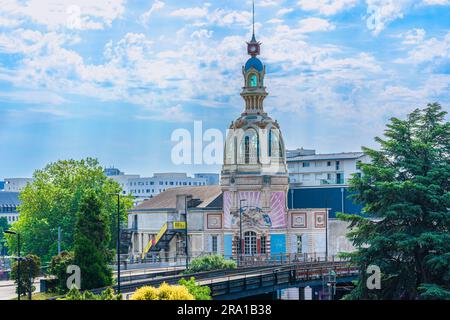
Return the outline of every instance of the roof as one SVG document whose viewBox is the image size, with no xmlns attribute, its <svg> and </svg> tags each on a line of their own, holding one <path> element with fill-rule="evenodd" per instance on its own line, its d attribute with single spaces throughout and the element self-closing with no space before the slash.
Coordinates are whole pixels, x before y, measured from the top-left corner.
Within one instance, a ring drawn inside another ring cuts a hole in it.
<svg viewBox="0 0 450 320">
<path fill-rule="evenodd" d="M 20 206 L 19 196 L 19 192 L 10 192 L 0 191 L 0 207 L 17 207 L 19 204 Z"/>
<path fill-rule="evenodd" d="M 255 68 L 258 72 L 261 72 L 263 69 L 263 65 L 261 61 L 257 58 L 256 57 L 252 57 L 246 62 L 245 67 L 245 71 L 248 71 L 251 67 Z"/>
<path fill-rule="evenodd" d="M 137 206 L 131 211 L 140 211 L 160 209 L 176 209 L 176 201 L 177 195 L 190 195 L 194 199 L 199 199 L 200 203 L 195 206 L 195 208 L 202 208 L 211 207 L 210 204 L 217 208 L 217 203 L 216 199 L 222 195 L 222 191 L 220 185 L 213 185 L 209 186 L 183 187 L 170 188 L 163 192 L 150 199 L 146 200 Z"/>
<path fill-rule="evenodd" d="M 293 157 L 289 158 L 286 159 L 287 162 L 308 161 L 309 160 L 338 160 L 343 159 L 341 160 L 350 159 L 356 159 L 361 157 L 365 155 L 363 152 L 348 152 L 344 153 L 340 153 L 322 154 L 309 155 Z"/>
</svg>

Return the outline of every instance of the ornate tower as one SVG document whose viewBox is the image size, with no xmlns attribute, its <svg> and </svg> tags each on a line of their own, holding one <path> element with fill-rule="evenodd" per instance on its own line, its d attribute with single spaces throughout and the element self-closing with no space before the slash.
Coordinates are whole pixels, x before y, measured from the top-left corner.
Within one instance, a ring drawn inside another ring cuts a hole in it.
<svg viewBox="0 0 450 320">
<path fill-rule="evenodd" d="M 246 255 L 269 254 L 271 249 L 270 240 L 273 233 L 280 234 L 287 229 L 287 218 L 286 199 L 288 187 L 288 176 L 285 158 L 285 147 L 278 123 L 268 116 L 264 109 L 263 101 L 268 94 L 264 85 L 264 79 L 266 72 L 266 67 L 257 57 L 260 53 L 261 43 L 256 40 L 253 22 L 253 35 L 251 41 L 247 43 L 247 50 L 250 57 L 242 68 L 244 79 L 244 86 L 241 95 L 245 103 L 245 107 L 240 117 L 231 123 L 227 135 L 224 156 L 224 163 L 221 174 L 221 183 L 224 200 L 224 225 L 226 236 L 231 237 L 233 245 L 233 255 L 241 254 Z"/>
</svg>

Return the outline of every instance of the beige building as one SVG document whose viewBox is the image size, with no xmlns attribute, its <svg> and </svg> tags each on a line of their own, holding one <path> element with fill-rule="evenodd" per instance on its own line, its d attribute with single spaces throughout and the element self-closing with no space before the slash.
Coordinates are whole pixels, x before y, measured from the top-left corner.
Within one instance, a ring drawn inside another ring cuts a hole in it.
<svg viewBox="0 0 450 320">
<path fill-rule="evenodd" d="M 260 53 L 260 45 L 254 35 L 248 45 L 248 53 L 251 57 L 242 68 L 244 83 L 241 95 L 245 103 L 245 108 L 239 117 L 231 123 L 226 141 L 220 186 L 181 187 L 168 190 L 141 204 L 129 212 L 129 228 L 133 230 L 130 253 L 132 258 L 143 258 L 171 262 L 181 261 L 185 256 L 187 247 L 189 256 L 197 256 L 203 254 L 220 254 L 233 259 L 243 258 L 249 261 L 272 259 L 323 259 L 326 253 L 330 255 L 327 235 L 328 209 L 310 208 L 288 209 L 287 200 L 289 185 L 289 178 L 286 162 L 286 151 L 279 124 L 264 111 L 264 99 L 268 94 L 264 85 L 266 68 L 257 57 Z M 185 241 L 186 229 L 188 234 L 187 246 Z"/>
</svg>

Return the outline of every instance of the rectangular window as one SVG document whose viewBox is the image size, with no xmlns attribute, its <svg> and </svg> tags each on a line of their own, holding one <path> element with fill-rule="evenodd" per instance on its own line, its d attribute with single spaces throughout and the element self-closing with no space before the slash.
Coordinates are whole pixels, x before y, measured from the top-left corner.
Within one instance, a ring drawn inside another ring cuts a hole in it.
<svg viewBox="0 0 450 320">
<path fill-rule="evenodd" d="M 327 164 L 328 167 L 332 166 L 331 165 L 331 161 L 328 161 Z"/>
<path fill-rule="evenodd" d="M 212 252 L 213 254 L 217 254 L 218 252 L 218 237 L 215 235 L 211 237 L 212 245 Z"/>
<path fill-rule="evenodd" d="M 336 161 L 336 170 L 340 170 L 340 161 Z"/>
<path fill-rule="evenodd" d="M 310 167 L 310 163 L 308 162 L 303 162 L 302 165 L 304 167 Z"/>
<path fill-rule="evenodd" d="M 302 250 L 302 237 L 301 235 L 297 235 L 297 254 L 301 254 L 303 253 Z"/>
</svg>

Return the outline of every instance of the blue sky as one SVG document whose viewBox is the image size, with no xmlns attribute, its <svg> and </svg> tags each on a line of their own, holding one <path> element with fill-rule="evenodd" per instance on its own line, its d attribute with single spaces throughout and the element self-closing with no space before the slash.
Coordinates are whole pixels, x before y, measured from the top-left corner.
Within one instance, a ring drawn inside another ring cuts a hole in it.
<svg viewBox="0 0 450 320">
<path fill-rule="evenodd" d="M 171 160 L 171 133 L 179 127 L 193 131 L 193 120 L 203 121 L 203 129 L 214 128 L 224 130 L 243 110 L 243 102 L 239 94 L 243 83 L 241 68 L 247 58 L 245 41 L 251 37 L 251 0 L 204 1 L 60 0 L 0 0 L 0 177 L 26 177 L 49 162 L 68 158 L 97 157 L 104 166 L 114 165 L 129 173 L 150 174 L 163 171 L 218 172 L 219 165 L 174 165 Z M 313 148 L 322 153 L 360 150 L 361 145 L 374 147 L 373 137 L 382 133 L 385 124 L 391 116 L 401 117 L 428 102 L 439 101 L 447 111 L 450 107 L 450 0 L 256 0 L 256 36 L 263 44 L 260 58 L 267 66 L 266 84 L 269 95 L 265 104 L 266 111 L 279 122 L 288 148 Z"/>
</svg>

